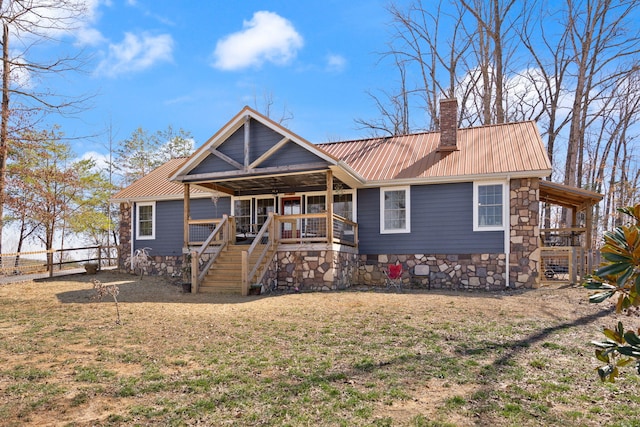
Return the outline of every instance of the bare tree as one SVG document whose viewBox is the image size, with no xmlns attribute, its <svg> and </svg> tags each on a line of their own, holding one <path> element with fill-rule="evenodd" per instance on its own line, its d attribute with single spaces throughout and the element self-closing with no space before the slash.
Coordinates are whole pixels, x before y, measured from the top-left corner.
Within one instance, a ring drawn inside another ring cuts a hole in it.
<svg viewBox="0 0 640 427">
<path fill-rule="evenodd" d="M 284 124 L 293 119 L 294 117 L 293 113 L 288 109 L 286 103 L 282 105 L 282 110 L 276 117 L 276 113 L 274 110 L 276 103 L 273 96 L 273 93 L 264 91 L 262 95 L 262 100 L 258 100 L 258 95 L 254 92 L 254 108 L 273 120 L 280 124 Z"/>
<path fill-rule="evenodd" d="M 82 63 L 79 55 L 55 57 L 48 62 L 33 58 L 30 53 L 37 44 L 59 39 L 75 27 L 86 12 L 85 0 L 0 0 L 0 24 L 2 28 L 2 61 L 2 96 L 0 104 L 0 254 L 2 250 L 2 214 L 5 204 L 5 185 L 12 116 L 18 111 L 28 111 L 34 118 L 49 112 L 62 112 L 78 106 L 82 99 L 62 97 L 47 90 L 39 90 L 28 84 L 20 84 L 26 78 L 29 82 L 36 76 L 41 79 L 49 74 L 57 74 L 79 69 Z"/>
<path fill-rule="evenodd" d="M 585 144 L 585 136 L 591 114 L 590 110 L 598 100 L 598 95 L 604 91 L 632 69 L 622 70 L 614 65 L 636 56 L 640 51 L 640 35 L 638 30 L 633 31 L 629 29 L 636 28 L 631 21 L 633 12 L 639 9 L 638 1 L 585 0 L 581 1 L 566 0 L 567 9 L 565 15 L 567 19 L 565 25 L 569 30 L 569 46 L 571 53 L 571 60 L 574 71 L 572 76 L 574 97 L 571 109 L 572 113 L 565 165 L 564 184 L 581 186 L 582 182 L 581 168 Z"/>
<path fill-rule="evenodd" d="M 390 136 L 408 134 L 412 132 L 409 115 L 409 92 L 406 87 L 406 69 L 405 64 L 396 58 L 396 64 L 398 68 L 400 79 L 400 88 L 397 94 L 392 94 L 382 89 L 381 96 L 377 95 L 371 91 L 366 92 L 374 101 L 379 113 L 379 117 L 375 119 L 367 119 L 357 118 L 355 121 L 359 128 L 368 130 L 372 136 L 380 136 L 380 134 Z"/>
<path fill-rule="evenodd" d="M 506 98 L 505 94 L 507 66 L 513 50 L 513 45 L 516 38 L 515 25 L 522 15 L 522 3 L 515 0 L 459 0 L 463 7 L 471 13 L 477 22 L 476 32 L 468 36 L 476 40 L 475 47 L 477 64 L 482 78 L 481 92 L 483 124 L 504 123 L 507 117 L 505 113 Z M 520 8 L 514 7 L 520 5 Z"/>
</svg>

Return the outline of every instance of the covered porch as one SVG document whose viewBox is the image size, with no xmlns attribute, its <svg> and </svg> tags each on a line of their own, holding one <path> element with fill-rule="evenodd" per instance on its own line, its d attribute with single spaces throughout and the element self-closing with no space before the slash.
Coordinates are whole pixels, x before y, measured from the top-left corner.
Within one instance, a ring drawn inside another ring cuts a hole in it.
<svg viewBox="0 0 640 427">
<path fill-rule="evenodd" d="M 240 277 L 242 294 L 247 295 L 252 288 L 269 281 L 269 271 L 278 251 L 293 251 L 297 253 L 320 252 L 346 252 L 357 255 L 358 237 L 358 227 L 354 220 L 355 192 L 343 181 L 335 178 L 331 169 L 304 173 L 276 174 L 259 177 L 253 176 L 239 179 L 193 182 L 184 182 L 184 237 L 183 252 L 189 258 L 192 292 L 197 292 L 206 280 L 207 274 L 225 252 L 238 252 L 240 259 Z M 192 185 L 212 191 L 213 197 L 231 197 L 231 211 L 220 216 L 204 219 L 191 219 L 190 189 Z"/>
<path fill-rule="evenodd" d="M 578 283 L 585 275 L 590 273 L 599 262 L 599 254 L 595 244 L 593 235 L 594 225 L 593 212 L 594 206 L 602 200 L 603 196 L 595 192 L 548 181 L 542 180 L 540 184 L 540 202 L 566 209 L 566 221 L 558 221 L 563 225 L 553 228 L 540 228 L 541 284 L 562 282 L 574 284 Z"/>
</svg>

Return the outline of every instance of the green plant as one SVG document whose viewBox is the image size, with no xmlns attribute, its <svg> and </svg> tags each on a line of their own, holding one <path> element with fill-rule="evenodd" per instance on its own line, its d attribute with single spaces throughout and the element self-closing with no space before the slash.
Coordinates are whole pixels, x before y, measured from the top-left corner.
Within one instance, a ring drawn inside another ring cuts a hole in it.
<svg viewBox="0 0 640 427">
<path fill-rule="evenodd" d="M 616 227 L 613 231 L 606 232 L 604 236 L 605 243 L 601 250 L 601 255 L 604 260 L 599 269 L 595 271 L 593 276 L 588 278 L 584 285 L 588 289 L 600 291 L 590 296 L 589 300 L 593 303 L 600 303 L 612 297 L 617 295 L 616 312 L 626 311 L 630 314 L 637 312 L 640 305 L 640 204 L 617 210 L 632 217 L 634 221 L 630 225 Z M 615 327 L 604 329 L 605 340 L 592 343 L 598 347 L 595 352 L 597 359 L 607 364 L 597 369 L 600 380 L 614 382 L 619 373 L 618 368 L 635 364 L 636 370 L 640 375 L 640 329 L 636 331 L 625 329 L 621 321 Z"/>
</svg>

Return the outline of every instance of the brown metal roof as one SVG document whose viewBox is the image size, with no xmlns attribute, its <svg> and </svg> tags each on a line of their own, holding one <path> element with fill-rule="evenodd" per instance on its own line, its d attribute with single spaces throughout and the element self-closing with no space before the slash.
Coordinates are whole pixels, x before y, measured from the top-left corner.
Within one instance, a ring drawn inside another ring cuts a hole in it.
<svg viewBox="0 0 640 427">
<path fill-rule="evenodd" d="M 317 146 L 345 162 L 367 181 L 380 181 L 443 178 L 516 173 L 520 174 L 529 173 L 533 176 L 544 176 L 550 171 L 551 166 L 535 124 L 531 122 L 522 122 L 462 129 L 457 130 L 457 150 L 452 152 L 438 152 L 440 136 L 437 132 L 323 144 Z"/>
<path fill-rule="evenodd" d="M 314 145 L 315 149 L 343 162 L 341 169 L 348 167 L 367 183 L 380 182 L 432 182 L 478 178 L 512 174 L 518 176 L 541 177 L 549 174 L 551 166 L 534 122 L 522 122 L 462 129 L 457 129 L 457 150 L 450 152 L 438 152 L 440 134 L 436 132 L 322 144 Z M 183 194 L 183 184 L 168 179 L 190 159 L 194 158 L 195 153 L 189 159 L 181 158 L 171 160 L 130 185 L 113 196 L 112 201 L 181 198 Z M 191 195 L 211 194 L 191 186 Z"/>
<path fill-rule="evenodd" d="M 127 187 L 121 190 L 110 199 L 115 202 L 131 199 L 138 199 L 151 198 L 155 200 L 160 199 L 182 198 L 184 191 L 184 184 L 167 180 L 171 173 L 184 162 L 187 158 L 175 158 L 160 166 L 149 173 L 145 176 L 137 180 Z M 208 194 L 192 186 L 190 192 L 192 195 L 199 194 Z"/>
</svg>

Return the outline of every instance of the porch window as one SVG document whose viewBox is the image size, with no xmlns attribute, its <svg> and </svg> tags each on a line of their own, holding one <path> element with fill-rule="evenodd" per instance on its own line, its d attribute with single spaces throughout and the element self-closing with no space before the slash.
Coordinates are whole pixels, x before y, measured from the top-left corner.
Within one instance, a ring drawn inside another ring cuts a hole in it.
<svg viewBox="0 0 640 427">
<path fill-rule="evenodd" d="M 380 216 L 381 220 L 380 227 L 380 233 L 384 234 L 389 233 L 410 233 L 410 187 L 392 187 L 390 188 L 382 188 L 380 191 Z"/>
<path fill-rule="evenodd" d="M 136 239 L 141 240 L 148 240 L 155 239 L 155 202 L 149 202 L 145 203 L 136 203 L 136 216 L 137 220 L 136 235 Z"/>
<path fill-rule="evenodd" d="M 325 195 L 312 195 L 307 197 L 307 204 L 306 213 L 320 213 L 326 210 Z"/>
<path fill-rule="evenodd" d="M 474 183 L 474 231 L 492 231 L 504 229 L 504 183 Z"/>
<path fill-rule="evenodd" d="M 256 199 L 256 222 L 258 225 L 258 227 L 263 227 L 262 226 L 266 221 L 270 212 L 275 212 L 275 200 L 272 198 L 267 198 L 263 199 Z"/>
<path fill-rule="evenodd" d="M 350 220 L 354 221 L 353 208 L 353 194 L 349 193 L 345 193 L 341 194 L 334 194 L 334 203 L 333 210 L 335 214 Z"/>
<path fill-rule="evenodd" d="M 234 211 L 233 215 L 236 221 L 236 231 L 242 233 L 246 233 L 251 232 L 251 199 L 236 199 L 234 202 Z"/>
</svg>

